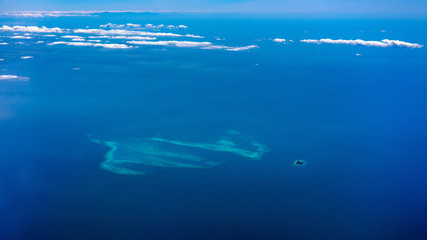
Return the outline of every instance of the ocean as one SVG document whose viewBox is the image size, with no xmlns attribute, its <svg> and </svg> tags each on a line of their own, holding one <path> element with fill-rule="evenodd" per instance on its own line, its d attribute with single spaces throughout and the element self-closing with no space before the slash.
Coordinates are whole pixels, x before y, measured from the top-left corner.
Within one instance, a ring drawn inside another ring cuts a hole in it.
<svg viewBox="0 0 427 240">
<path fill-rule="evenodd" d="M 427 34 L 427 18 L 347 16 L 330 16 L 302 14 L 127 13 L 96 13 L 48 16 L 0 15 L 0 223 L 0 240 L 41 239 L 169 239 L 174 240 L 205 239 L 319 239 L 376 240 L 427 239 L 427 105 Z"/>
</svg>

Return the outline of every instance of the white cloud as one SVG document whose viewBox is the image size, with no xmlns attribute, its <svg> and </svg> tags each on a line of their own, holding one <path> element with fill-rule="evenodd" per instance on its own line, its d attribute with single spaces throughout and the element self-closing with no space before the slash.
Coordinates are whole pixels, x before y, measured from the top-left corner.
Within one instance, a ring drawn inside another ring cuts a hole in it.
<svg viewBox="0 0 427 240">
<path fill-rule="evenodd" d="M 127 23 L 126 25 L 127 27 L 140 28 L 141 26 L 141 24 L 139 24 Z"/>
<path fill-rule="evenodd" d="M 212 45 L 212 43 L 210 42 L 204 42 L 186 41 L 128 41 L 127 43 L 131 44 L 142 45 L 161 46 L 166 46 L 185 47 L 204 47 Z"/>
<path fill-rule="evenodd" d="M 155 37 L 151 37 L 135 36 L 112 36 L 107 38 L 114 39 L 120 39 L 137 40 L 156 40 L 156 38 Z"/>
<path fill-rule="evenodd" d="M 88 38 L 93 39 L 99 39 L 97 38 L 106 39 L 118 39 L 135 40 L 156 40 L 156 38 L 155 37 L 141 36 L 129 36 L 122 35 L 118 36 L 88 36 Z"/>
<path fill-rule="evenodd" d="M 208 46 L 201 48 L 204 49 L 211 49 L 209 50 L 221 49 L 229 51 L 244 51 L 255 48 L 259 48 L 258 47 L 257 45 L 252 45 L 241 47 L 233 47 L 221 45 L 210 45 L 212 46 Z"/>
<path fill-rule="evenodd" d="M 21 56 L 21 59 L 31 59 L 35 57 L 32 56 Z"/>
<path fill-rule="evenodd" d="M 99 26 L 102 28 L 126 28 L 124 27 L 129 28 L 140 28 L 141 26 L 141 24 L 126 23 L 127 24 L 118 24 L 109 23 L 105 24 Z"/>
<path fill-rule="evenodd" d="M 93 46 L 94 44 L 95 43 L 85 42 L 72 42 L 56 41 L 58 42 L 53 42 L 46 45 L 61 45 L 78 46 Z"/>
<path fill-rule="evenodd" d="M 367 41 L 359 39 L 353 40 L 346 40 L 340 39 L 336 40 L 328 39 L 322 39 L 318 40 L 314 39 L 303 39 L 305 40 L 301 40 L 301 42 L 309 43 L 322 44 L 320 43 L 337 44 L 358 45 L 366 46 L 383 47 L 400 47 L 415 48 L 419 48 L 423 47 L 423 45 L 415 43 L 411 43 L 398 40 L 394 40 L 384 39 L 380 41 Z"/>
<path fill-rule="evenodd" d="M 0 81 L 29 81 L 29 78 L 28 77 L 24 77 L 13 75 L 0 75 Z"/>
<path fill-rule="evenodd" d="M 81 37 L 79 37 L 71 39 L 71 41 L 85 41 L 85 38 Z"/>
<path fill-rule="evenodd" d="M 129 46 L 125 44 L 109 44 L 101 43 L 83 42 L 69 42 L 57 41 L 59 42 L 55 42 L 47 44 L 48 45 L 60 45 L 79 46 L 83 46 L 100 47 L 114 49 L 123 49 L 132 48 L 132 46 Z"/>
<path fill-rule="evenodd" d="M 127 24 L 118 24 L 108 23 L 106 24 L 100 25 L 101 28 L 121 28 L 128 27 L 137 28 L 141 27 L 141 24 L 125 23 Z"/>
<path fill-rule="evenodd" d="M 44 41 L 38 41 L 35 43 L 39 44 L 44 43 Z"/>
<path fill-rule="evenodd" d="M 103 38 L 111 38 L 111 36 L 89 36 L 88 38 L 92 39 Z"/>
<path fill-rule="evenodd" d="M 99 47 L 115 49 L 125 49 L 132 48 L 132 46 L 129 46 L 125 44 L 107 44 L 97 43 L 92 46 L 97 47 Z"/>
<path fill-rule="evenodd" d="M 61 38 L 64 38 L 71 39 L 71 41 L 85 41 L 85 38 L 81 37 L 82 36 L 70 35 L 64 35 L 66 36 L 61 36 Z"/>
<path fill-rule="evenodd" d="M 61 36 L 61 38 L 70 38 L 72 42 L 73 41 L 78 42 L 86 41 L 83 37 L 74 35 L 64 35 L 66 36 Z"/>
<path fill-rule="evenodd" d="M 274 38 L 273 41 L 275 42 L 282 43 L 286 43 L 286 39 L 276 38 Z"/>
<path fill-rule="evenodd" d="M 4 42 L 0 42 L 0 45 L 9 45 L 9 43 Z"/>
<path fill-rule="evenodd" d="M 188 35 L 183 35 L 171 33 L 155 32 L 138 31 L 134 31 L 118 29 L 109 30 L 99 29 L 76 29 L 75 28 L 74 33 L 82 33 L 98 35 L 104 35 L 102 36 L 109 35 L 115 35 L 136 36 L 141 36 L 162 37 L 181 37 L 186 36 L 184 37 L 198 38 L 202 38 L 201 36 L 186 34 Z"/>
<path fill-rule="evenodd" d="M 106 24 L 101 25 L 98 27 L 105 28 L 122 28 L 126 26 L 123 24 L 119 24 L 121 25 L 117 24 L 108 23 Z"/>
<path fill-rule="evenodd" d="M 176 37 L 199 38 L 203 38 L 205 37 L 191 34 L 181 34 L 153 31 L 144 31 L 124 29 L 72 29 L 52 28 L 32 26 L 15 26 L 11 27 L 4 24 L 0 29 L 0 31 L 5 31 L 31 33 L 65 33 L 70 35 L 59 36 L 62 38 L 69 39 L 71 41 L 64 41 L 58 40 L 46 45 L 57 45 L 80 46 L 98 47 L 120 49 L 132 48 L 134 46 L 128 44 L 138 45 L 161 46 L 166 46 L 190 48 L 211 49 L 221 49 L 229 51 L 243 51 L 258 47 L 257 45 L 253 45 L 240 47 L 235 47 L 220 45 L 215 45 L 210 42 L 204 41 L 157 41 L 157 37 Z M 117 24 L 108 23 L 100 26 L 103 27 L 129 27 L 136 28 L 142 25 L 130 23 L 117 25 Z M 120 43 L 102 43 L 101 39 L 124 40 Z M 184 29 L 188 27 L 184 25 L 169 25 L 166 28 L 175 29 L 177 28 Z M 146 27 L 153 28 L 165 28 L 163 24 L 157 25 L 147 24 Z M 14 38 L 28 39 L 30 36 L 15 36 Z M 46 34 L 45 37 L 56 37 L 56 35 L 50 34 Z M 87 34 L 89 35 L 78 36 L 82 34 Z M 0 43 L 0 44 L 5 45 L 9 43 Z M 91 39 L 86 42 L 86 38 Z M 43 41 L 39 41 L 38 43 L 43 43 Z M 123 42 L 127 41 L 127 45 Z M 70 34 L 75 32 L 75 35 Z"/>
<path fill-rule="evenodd" d="M 9 38 L 14 39 L 31 39 L 34 37 L 24 36 L 12 36 Z"/>
<path fill-rule="evenodd" d="M 82 36 L 70 35 L 63 35 L 65 36 L 61 36 L 61 38 L 67 38 L 71 39 L 75 38 L 79 38 Z"/>
<path fill-rule="evenodd" d="M 4 61 L 6 59 L 0 59 L 0 61 Z"/>
<path fill-rule="evenodd" d="M 255 48 L 259 48 L 258 47 L 257 45 L 248 45 L 250 46 L 240 47 L 228 47 L 224 50 L 233 51 L 244 51 Z"/>
<path fill-rule="evenodd" d="M 231 51 L 243 51 L 258 47 L 257 45 L 253 45 L 242 47 L 232 47 L 220 45 L 214 45 L 210 42 L 206 42 L 186 41 L 127 41 L 128 44 L 142 45 L 155 46 L 171 46 L 175 47 L 194 48 L 207 49 L 211 50 L 220 49 Z"/>
<path fill-rule="evenodd" d="M 124 24 L 120 24 L 106 23 L 108 24 L 103 24 L 98 27 L 103 28 L 141 28 L 142 25 L 140 24 L 128 23 Z M 146 24 L 143 26 L 147 29 L 160 29 L 164 28 L 171 29 L 185 29 L 188 27 L 184 25 L 180 25 L 174 26 L 176 25 L 170 25 L 166 26 L 163 24 L 154 25 L 152 24 Z"/>
<path fill-rule="evenodd" d="M 179 25 L 175 26 L 173 25 L 170 25 L 166 26 L 166 28 L 171 29 L 187 29 L 188 27 L 184 25 Z"/>
<path fill-rule="evenodd" d="M 26 32 L 45 33 L 63 33 L 64 31 L 65 30 L 57 27 L 52 28 L 48 28 L 44 26 L 40 27 L 34 26 L 15 26 L 11 27 L 6 25 L 2 25 L 4 26 L 0 27 L 0 31 L 20 32 Z"/>
<path fill-rule="evenodd" d="M 160 29 L 165 27 L 165 25 L 161 24 L 157 25 L 149 24 L 145 24 L 145 28 L 150 29 Z"/>
<path fill-rule="evenodd" d="M 203 38 L 205 37 L 191 34 L 188 34 L 184 35 L 185 37 L 196 38 Z"/>
<path fill-rule="evenodd" d="M 101 35 L 99 36 L 87 36 L 90 38 L 104 38 L 138 40 L 156 40 L 156 37 L 178 37 L 199 38 L 203 38 L 205 37 L 192 34 L 185 34 L 185 35 L 173 33 L 161 32 L 140 31 L 136 30 L 116 29 L 111 29 L 107 30 L 103 29 L 74 29 L 74 30 L 58 28 L 59 27 L 49 28 L 44 26 L 40 27 L 36 26 L 10 26 L 4 25 L 0 27 L 0 31 L 7 31 L 16 33 L 21 32 L 26 34 L 31 33 L 68 33 L 70 32 L 87 34 L 94 35 Z M 127 23 L 126 25 L 122 24 L 120 25 L 108 23 L 109 24 L 101 25 L 103 27 L 121 27 L 123 26 L 135 28 L 142 26 L 139 24 Z M 60 38 L 73 38 L 77 41 L 82 41 L 81 36 L 69 35 L 65 35 Z M 22 39 L 30 39 L 30 36 L 14 36 L 11 38 Z M 155 25 L 146 24 L 152 28 L 165 28 L 162 24 L 154 26 Z M 175 28 L 187 28 L 183 25 L 176 26 L 170 25 L 169 27 L 173 26 Z M 47 34 L 43 37 L 56 37 L 56 35 L 51 34 Z M 127 36 L 125 37 L 119 37 L 121 36 Z"/>
<path fill-rule="evenodd" d="M 226 49 L 229 47 L 222 45 L 208 45 L 210 46 L 205 46 L 200 49 L 215 50 L 221 50 Z"/>
<path fill-rule="evenodd" d="M 128 35 L 157 36 L 162 36 L 177 37 L 181 36 L 181 35 L 170 33 L 156 33 L 139 31 L 119 30 L 112 30 L 94 29 L 77 29 L 73 31 L 76 33 L 82 33 L 100 35 Z"/>
</svg>

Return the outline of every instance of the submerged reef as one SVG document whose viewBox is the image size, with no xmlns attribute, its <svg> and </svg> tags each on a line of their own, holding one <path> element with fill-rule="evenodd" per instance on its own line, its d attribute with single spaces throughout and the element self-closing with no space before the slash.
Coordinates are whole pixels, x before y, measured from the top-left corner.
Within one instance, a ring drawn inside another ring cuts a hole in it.
<svg viewBox="0 0 427 240">
<path fill-rule="evenodd" d="M 154 167 L 195 168 L 210 168 L 216 166 L 233 157 L 238 156 L 253 160 L 258 160 L 269 150 L 266 146 L 239 132 L 232 130 L 228 131 L 215 142 L 211 143 L 170 140 L 163 138 L 146 138 L 140 139 L 136 138 L 113 141 L 109 139 L 104 140 L 95 138 L 92 134 L 88 136 L 92 142 L 106 146 L 110 148 L 104 157 L 105 161 L 101 163 L 101 168 L 114 173 L 125 175 L 143 175 L 147 173 L 147 168 Z"/>
</svg>

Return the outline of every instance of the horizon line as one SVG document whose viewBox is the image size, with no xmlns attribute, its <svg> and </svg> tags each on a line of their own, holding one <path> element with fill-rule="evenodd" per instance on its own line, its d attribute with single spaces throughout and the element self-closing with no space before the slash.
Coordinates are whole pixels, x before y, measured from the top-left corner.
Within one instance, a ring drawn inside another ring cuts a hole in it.
<svg viewBox="0 0 427 240">
<path fill-rule="evenodd" d="M 183 14 L 187 13 L 214 14 L 275 14 L 273 15 L 282 14 L 296 14 L 331 15 L 335 15 L 335 17 L 346 17 L 363 16 L 373 18 L 388 16 L 396 18 L 427 18 L 426 14 L 422 12 L 377 12 L 373 11 L 369 12 L 345 12 L 309 11 L 262 11 L 264 10 L 256 11 L 251 10 L 243 11 L 224 11 L 192 10 L 186 11 L 182 10 L 178 11 L 166 10 L 0 10 L 0 15 L 6 16 L 25 17 L 66 17 L 66 14 L 76 14 L 74 15 L 68 15 L 69 17 L 74 16 L 97 16 L 94 14 L 111 13 L 183 13 Z"/>
</svg>

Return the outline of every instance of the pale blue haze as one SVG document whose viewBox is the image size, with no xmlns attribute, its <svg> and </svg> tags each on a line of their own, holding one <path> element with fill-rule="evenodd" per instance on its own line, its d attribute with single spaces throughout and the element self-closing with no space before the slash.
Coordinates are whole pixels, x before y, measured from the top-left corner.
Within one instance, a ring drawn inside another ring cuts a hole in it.
<svg viewBox="0 0 427 240">
<path fill-rule="evenodd" d="M 0 0 L 0 9 L 4 11 L 19 10 L 102 10 L 152 11 L 159 11 L 180 12 L 184 11 L 199 12 L 285 12 L 324 12 L 336 14 L 339 13 L 365 13 L 376 14 L 387 13 L 396 15 L 427 14 L 427 2 L 424 0 L 409 0 L 405 1 L 393 0 L 325 0 L 321 1 L 315 0 L 188 0 L 184 1 L 172 0 L 125 0 L 121 1 L 111 0 L 105 0 L 101 2 L 96 0 L 40 0 L 36 1 L 28 0 Z"/>
</svg>

